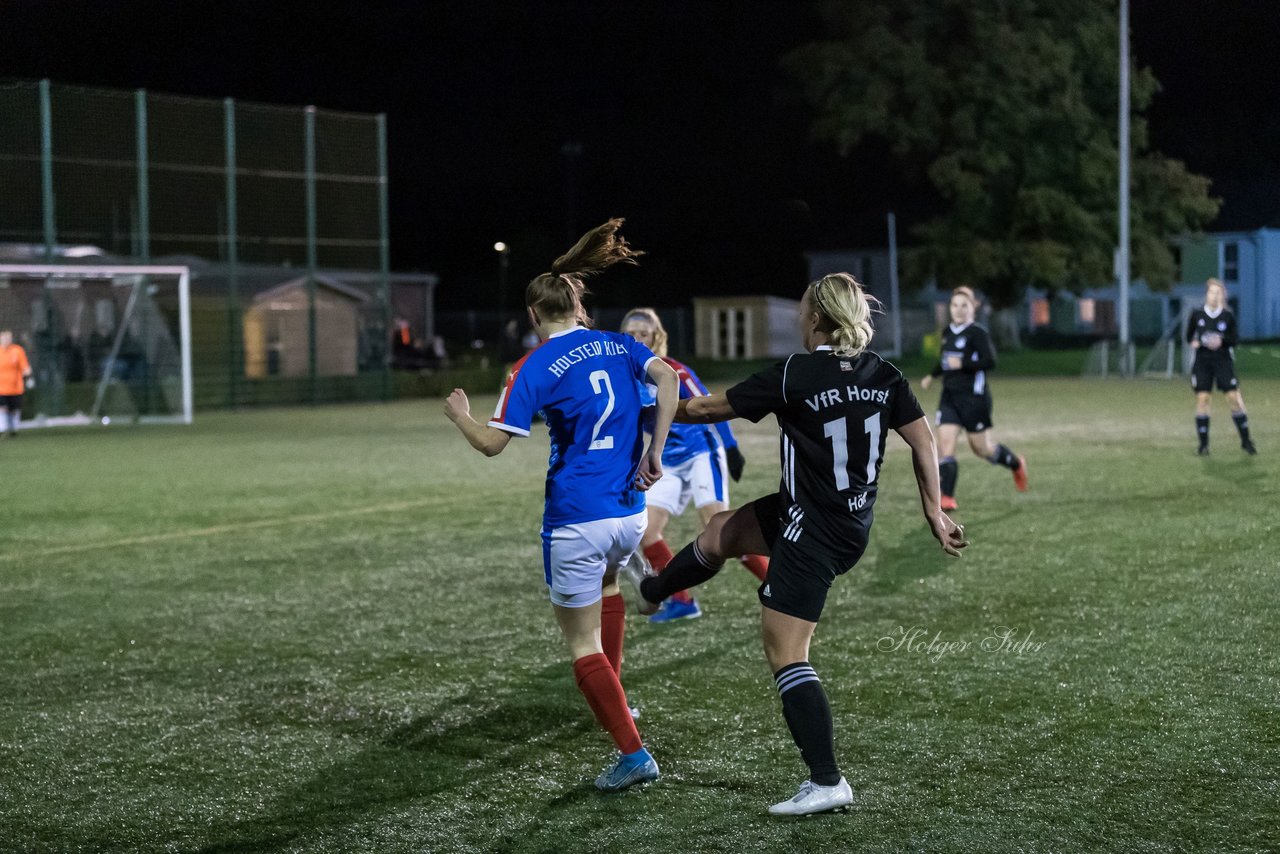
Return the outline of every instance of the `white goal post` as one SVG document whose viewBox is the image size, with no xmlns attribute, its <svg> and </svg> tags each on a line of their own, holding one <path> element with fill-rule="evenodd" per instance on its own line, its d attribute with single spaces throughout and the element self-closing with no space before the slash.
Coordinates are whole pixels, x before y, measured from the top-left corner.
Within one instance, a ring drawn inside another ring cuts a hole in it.
<svg viewBox="0 0 1280 854">
<path fill-rule="evenodd" d="M 193 397 L 191 340 L 190 271 L 187 266 L 43 264 L 0 264 L 0 327 L 13 329 L 15 341 L 26 347 L 36 380 L 37 412 L 23 415 L 23 427 L 79 425 L 123 420 L 139 423 L 192 423 Z"/>
</svg>

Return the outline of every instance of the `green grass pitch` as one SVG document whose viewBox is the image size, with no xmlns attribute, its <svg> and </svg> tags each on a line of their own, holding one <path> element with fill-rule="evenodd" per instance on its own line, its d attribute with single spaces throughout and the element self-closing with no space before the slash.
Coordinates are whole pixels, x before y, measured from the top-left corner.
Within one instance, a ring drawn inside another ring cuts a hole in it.
<svg viewBox="0 0 1280 854">
<path fill-rule="evenodd" d="M 0 444 L 0 850 L 75 851 L 1088 851 L 1275 850 L 1280 847 L 1280 379 L 1242 373 L 1259 457 L 1242 455 L 1221 394 L 1215 396 L 1212 457 L 1195 457 L 1191 394 L 1182 382 L 996 377 L 996 436 L 1029 458 L 1030 492 L 1015 494 L 1007 471 L 960 454 L 960 512 L 973 544 L 962 560 L 942 557 L 921 521 L 904 443 L 891 437 L 868 555 L 834 587 L 812 654 L 835 711 L 838 756 L 858 798 L 848 814 L 771 821 L 764 808 L 791 795 L 804 776 L 760 650 L 754 580 L 735 562 L 698 592 L 706 616 L 690 623 L 655 627 L 630 614 L 623 680 L 664 776 L 646 789 L 602 797 L 591 782 L 613 751 L 577 691 L 544 594 L 538 533 L 547 440 L 541 429 L 494 460 L 473 453 L 443 416 L 440 401 L 202 415 L 194 426 L 34 432 Z M 737 500 L 774 490 L 777 479 L 775 426 L 737 425 L 749 464 Z M 677 549 L 694 531 L 684 517 L 668 533 Z M 487 415 L 494 398 L 478 396 L 475 411 Z"/>
</svg>

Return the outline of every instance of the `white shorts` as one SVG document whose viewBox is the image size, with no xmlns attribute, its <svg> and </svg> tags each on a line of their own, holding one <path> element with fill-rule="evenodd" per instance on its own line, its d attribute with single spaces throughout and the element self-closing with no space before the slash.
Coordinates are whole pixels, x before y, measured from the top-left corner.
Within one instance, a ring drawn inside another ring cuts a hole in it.
<svg viewBox="0 0 1280 854">
<path fill-rule="evenodd" d="M 646 505 L 661 508 L 674 517 L 680 515 L 692 499 L 696 508 L 715 502 L 728 504 L 728 473 L 725 451 L 721 448 L 714 452 L 701 453 L 684 462 L 672 467 L 663 466 L 663 476 L 646 492 Z"/>
<path fill-rule="evenodd" d="M 628 561 L 639 546 L 647 524 L 647 514 L 643 511 L 635 515 L 572 524 L 550 529 L 544 528 L 542 533 L 545 576 L 553 603 L 564 607 L 577 608 L 590 606 L 601 599 L 602 581 L 607 569 L 615 569 Z"/>
</svg>

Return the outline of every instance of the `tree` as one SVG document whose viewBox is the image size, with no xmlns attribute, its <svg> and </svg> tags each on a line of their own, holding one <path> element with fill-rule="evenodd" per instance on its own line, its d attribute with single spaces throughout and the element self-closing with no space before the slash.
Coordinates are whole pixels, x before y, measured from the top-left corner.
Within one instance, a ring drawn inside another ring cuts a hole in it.
<svg viewBox="0 0 1280 854">
<path fill-rule="evenodd" d="M 969 282 L 985 291 L 997 307 L 1016 304 L 1025 287 L 1077 290 L 1114 281 L 1113 254 L 1117 232 L 1118 130 L 1117 8 L 1114 0 L 843 0 L 822 5 L 833 37 L 801 47 L 784 58 L 784 67 L 817 114 L 812 132 L 846 154 L 873 135 L 885 139 L 908 177 L 929 184 L 941 200 L 939 215 L 912 228 L 922 244 L 907 274 L 918 281 L 933 274 L 945 286 Z M 1150 149 L 1142 113 L 1158 86 L 1149 68 L 1132 70 L 1131 251 L 1135 273 L 1155 287 L 1168 287 L 1176 273 L 1168 237 L 1200 229 L 1216 216 L 1220 201 L 1209 196 L 1209 180 Z"/>
</svg>

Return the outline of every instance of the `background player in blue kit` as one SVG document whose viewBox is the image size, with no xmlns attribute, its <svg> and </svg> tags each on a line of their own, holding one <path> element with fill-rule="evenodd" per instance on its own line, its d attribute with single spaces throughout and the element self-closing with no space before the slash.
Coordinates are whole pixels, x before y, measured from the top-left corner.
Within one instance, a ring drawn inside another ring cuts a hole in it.
<svg viewBox="0 0 1280 854">
<path fill-rule="evenodd" d="M 501 453 L 512 436 L 529 436 L 535 412 L 544 412 L 551 444 L 542 532 L 545 574 L 557 622 L 569 646 L 576 680 L 598 722 L 613 738 L 622 756 L 595 780 L 598 789 L 615 790 L 657 778 L 658 766 L 641 742 L 620 681 L 622 619 L 602 622 L 602 598 L 621 604 L 615 572 L 638 549 L 645 524 L 645 491 L 662 476 L 661 458 L 678 398 L 676 373 L 646 347 L 624 335 L 584 328 L 583 279 L 620 262 L 634 263 L 635 251 L 616 233 L 623 220 L 614 219 L 588 233 L 526 288 L 528 317 L 544 343 L 519 361 L 509 376 L 492 419 L 485 426 L 472 419 L 465 391 L 454 389 L 444 408 L 472 446 L 489 457 Z M 657 386 L 656 416 L 649 447 L 643 447 L 641 383 L 647 379 Z"/>
<path fill-rule="evenodd" d="M 714 517 L 704 531 L 674 558 L 661 576 L 642 576 L 629 565 L 624 572 L 643 598 L 654 603 L 715 575 L 727 557 L 745 552 L 771 554 L 769 574 L 759 591 L 764 649 L 781 698 L 784 719 L 811 774 L 794 797 L 771 806 L 769 812 L 781 815 L 803 815 L 848 806 L 854 797 L 836 762 L 832 716 L 827 697 L 809 657 L 809 645 L 833 581 L 857 563 L 867 544 L 887 432 L 895 430 L 909 445 L 925 520 L 946 553 L 957 557 L 966 545 L 962 529 L 941 511 L 936 449 L 931 429 L 905 377 L 896 367 L 866 349 L 872 336 L 870 303 L 855 278 L 842 272 L 811 283 L 801 299 L 799 320 L 805 350 L 719 394 L 680 401 L 681 422 L 706 423 L 740 416 L 756 422 L 773 412 L 780 428 L 782 477 L 778 492 Z"/>
<path fill-rule="evenodd" d="M 1250 437 L 1247 416 L 1234 369 L 1234 347 L 1239 340 L 1235 315 L 1226 305 L 1227 295 L 1225 287 L 1220 280 L 1213 278 L 1207 280 L 1204 305 L 1189 315 L 1185 339 L 1195 351 L 1193 366 L 1193 388 L 1196 394 L 1196 423 L 1199 455 L 1209 454 L 1209 430 L 1211 393 L 1215 384 L 1226 394 L 1241 441 L 1242 450 L 1251 455 L 1256 454 L 1256 449 Z"/>
<path fill-rule="evenodd" d="M 680 515 L 691 500 L 694 504 L 702 527 L 717 513 L 729 509 L 728 479 L 739 480 L 746 462 L 727 421 L 713 425 L 676 424 L 672 426 L 663 456 L 664 476 L 647 494 L 648 525 L 642 543 L 643 557 L 659 574 L 674 556 L 664 538 L 664 530 L 671 517 Z M 693 370 L 668 355 L 668 336 L 659 316 L 653 308 L 632 308 L 624 317 L 622 331 L 648 347 L 676 371 L 680 382 L 680 398 L 707 395 L 707 390 Z M 666 599 L 649 621 L 659 623 L 701 616 L 701 610 L 696 600 L 684 590 Z M 769 560 L 761 555 L 743 555 L 740 560 L 760 581 L 764 581 Z M 640 560 L 639 553 L 631 559 Z"/>
</svg>

